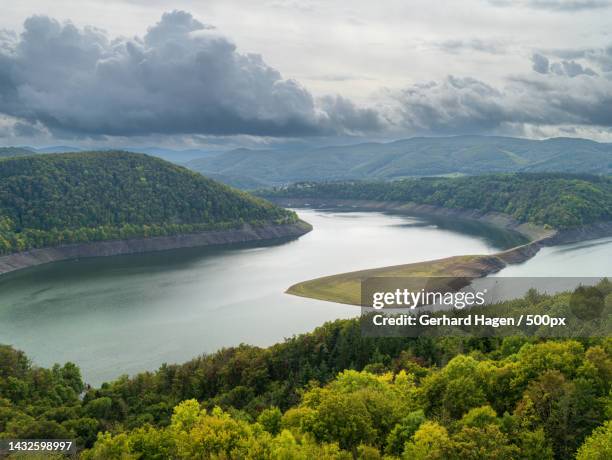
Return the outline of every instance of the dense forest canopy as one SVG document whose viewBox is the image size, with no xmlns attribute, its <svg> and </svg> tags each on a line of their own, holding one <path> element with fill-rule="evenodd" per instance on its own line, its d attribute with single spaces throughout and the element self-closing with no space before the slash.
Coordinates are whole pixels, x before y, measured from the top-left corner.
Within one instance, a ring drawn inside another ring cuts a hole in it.
<svg viewBox="0 0 612 460">
<path fill-rule="evenodd" d="M 216 182 L 184 168 L 159 159 L 140 154 L 116 151 L 55 154 L 0 159 L 0 254 L 67 243 L 135 237 L 158 236 L 234 227 L 247 223 L 255 224 L 265 222 L 283 223 L 296 221 L 296 215 L 264 201 Z"/>
<path fill-rule="evenodd" d="M 527 222 L 559 228 L 573 227 L 612 219 L 612 179 L 608 176 L 597 176 L 577 174 L 536 174 L 519 173 L 515 174 L 499 174 L 453 178 L 431 178 L 407 179 L 390 182 L 375 182 L 359 181 L 320 183 L 301 183 L 290 186 L 261 191 L 261 196 L 283 198 L 346 199 L 388 201 L 434 205 L 450 208 L 472 209 L 484 212 L 498 212 L 508 214 L 520 222 Z"/>
<path fill-rule="evenodd" d="M 0 438 L 75 438 L 81 448 L 91 448 L 82 456 L 89 459 L 164 458 L 308 459 L 312 458 L 419 459 L 571 459 L 608 459 L 612 443 L 612 398 L 612 339 L 595 337 L 573 340 L 517 337 L 477 338 L 464 337 L 374 338 L 362 337 L 359 320 L 339 320 L 266 349 L 244 345 L 197 358 L 182 365 L 164 365 L 157 371 L 117 379 L 98 388 L 87 388 L 73 363 L 46 369 L 34 367 L 22 352 L 0 345 Z M 509 307 L 552 310 L 569 302 L 570 293 L 547 295 L 530 291 L 524 298 L 508 301 Z M 597 286 L 610 300 L 612 285 L 605 279 Z"/>
</svg>

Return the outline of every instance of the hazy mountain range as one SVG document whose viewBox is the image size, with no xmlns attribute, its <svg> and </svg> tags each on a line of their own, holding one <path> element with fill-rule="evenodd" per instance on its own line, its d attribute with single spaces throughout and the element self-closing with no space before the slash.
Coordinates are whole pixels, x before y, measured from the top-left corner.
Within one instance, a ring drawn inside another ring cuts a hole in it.
<svg viewBox="0 0 612 460">
<path fill-rule="evenodd" d="M 533 140 L 504 137 L 474 136 L 428 138 L 420 137 L 385 143 L 366 143 L 354 145 L 327 147 L 298 151 L 238 149 L 190 161 L 186 165 L 206 175 L 212 175 L 231 184 L 234 178 L 247 177 L 252 181 L 269 185 L 282 184 L 307 180 L 320 181 L 356 179 L 394 179 L 404 177 L 461 174 L 467 175 L 497 172 L 578 172 L 605 174 L 612 172 L 612 144 L 572 138 L 556 138 L 545 140 Z"/>
<path fill-rule="evenodd" d="M 199 149 L 176 150 L 157 147 L 119 147 L 122 149 L 151 155 L 184 165 L 214 179 L 242 189 L 253 189 L 302 181 L 320 181 L 362 179 L 391 180 L 404 177 L 447 175 L 470 175 L 499 172 L 579 172 L 601 174 L 612 174 L 612 144 L 573 138 L 556 138 L 541 140 L 485 136 L 457 136 L 453 137 L 418 137 L 390 142 L 373 142 L 350 145 L 309 148 L 284 148 L 260 150 L 242 148 L 226 151 L 214 151 Z M 41 148 L 25 147 L 0 147 L 0 157 L 40 153 L 54 153 L 85 150 L 74 146 L 49 146 Z"/>
</svg>

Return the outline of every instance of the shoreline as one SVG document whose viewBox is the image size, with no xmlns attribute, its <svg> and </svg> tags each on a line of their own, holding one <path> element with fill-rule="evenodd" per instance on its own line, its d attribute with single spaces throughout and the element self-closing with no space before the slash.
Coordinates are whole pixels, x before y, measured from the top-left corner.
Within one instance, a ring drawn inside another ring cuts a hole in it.
<svg viewBox="0 0 612 460">
<path fill-rule="evenodd" d="M 0 256 L 0 275 L 44 264 L 74 259 L 144 253 L 184 248 L 209 246 L 257 241 L 266 241 L 285 238 L 296 238 L 312 231 L 312 226 L 304 221 L 300 220 L 292 224 L 252 226 L 247 224 L 240 228 L 228 230 L 213 230 L 204 232 L 157 237 L 99 241 L 87 243 L 77 243 L 60 246 L 34 249 L 27 251 Z"/>
<path fill-rule="evenodd" d="M 267 200 L 285 207 L 306 208 L 351 208 L 355 210 L 389 212 L 419 217 L 448 217 L 480 222 L 504 230 L 515 231 L 530 240 L 526 245 L 536 243 L 545 246 L 552 246 L 562 244 L 566 244 L 605 237 L 612 236 L 612 221 L 595 223 L 579 227 L 564 229 L 548 229 L 542 226 L 530 223 L 520 223 L 510 216 L 506 214 L 494 212 L 482 212 L 477 210 L 448 208 L 437 206 L 412 203 L 387 202 L 368 200 L 321 199 L 316 200 L 301 198 L 266 198 Z M 525 245 L 521 245 L 514 248 L 510 248 L 500 253 L 513 250 Z"/>
<path fill-rule="evenodd" d="M 484 223 L 499 228 L 516 232 L 527 238 L 530 242 L 536 240 L 555 236 L 558 232 L 552 229 L 548 229 L 531 223 L 521 223 L 506 214 L 492 212 L 486 213 L 477 210 L 446 208 L 438 206 L 412 203 L 390 202 L 370 200 L 287 198 L 274 198 L 266 197 L 267 200 L 287 208 L 295 207 L 312 208 L 351 208 L 355 210 L 389 212 L 414 216 L 431 217 L 442 217 L 455 218 Z"/>
<path fill-rule="evenodd" d="M 523 263 L 535 256 L 541 247 L 559 245 L 612 236 L 612 222 L 600 222 L 576 228 L 556 230 L 528 223 L 519 223 L 510 216 L 500 213 L 485 213 L 475 210 L 454 209 L 413 203 L 385 202 L 365 200 L 316 200 L 300 198 L 284 198 L 270 200 L 285 207 L 328 208 L 342 208 L 347 207 L 357 210 L 390 212 L 415 216 L 430 217 L 450 217 L 481 222 L 502 229 L 516 232 L 529 239 L 527 243 L 488 255 L 466 255 L 393 266 L 381 267 L 326 276 L 304 281 L 290 286 L 285 292 L 292 295 L 352 305 L 360 305 L 356 293 L 360 293 L 359 286 L 364 279 L 375 276 L 462 276 L 474 279 L 485 277 L 510 265 Z"/>
</svg>

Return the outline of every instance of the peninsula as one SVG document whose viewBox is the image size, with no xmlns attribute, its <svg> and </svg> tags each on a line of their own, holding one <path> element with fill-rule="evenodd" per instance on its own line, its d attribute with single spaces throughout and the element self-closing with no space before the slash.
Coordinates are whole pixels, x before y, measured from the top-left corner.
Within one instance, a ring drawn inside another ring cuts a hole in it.
<svg viewBox="0 0 612 460">
<path fill-rule="evenodd" d="M 579 174 L 499 174 L 454 178 L 430 178 L 408 179 L 391 182 L 358 182 L 302 183 L 258 192 L 278 204 L 290 206 L 337 207 L 359 210 L 383 211 L 420 216 L 441 216 L 475 220 L 520 233 L 527 239 L 527 243 L 495 254 L 454 256 L 442 259 L 338 274 L 301 282 L 289 287 L 287 292 L 294 295 L 360 306 L 360 287 L 363 280 L 373 277 L 418 277 L 437 276 L 477 278 L 499 271 L 507 265 L 524 262 L 535 255 L 542 246 L 562 244 L 612 235 L 612 181 L 609 177 Z"/>
</svg>

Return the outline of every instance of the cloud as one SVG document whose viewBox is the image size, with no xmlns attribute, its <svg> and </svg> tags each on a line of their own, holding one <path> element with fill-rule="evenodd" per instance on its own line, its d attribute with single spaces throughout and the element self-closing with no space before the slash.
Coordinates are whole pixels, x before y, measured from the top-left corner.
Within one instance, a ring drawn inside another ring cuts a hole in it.
<svg viewBox="0 0 612 460">
<path fill-rule="evenodd" d="M 308 80 L 318 81 L 333 82 L 360 81 L 368 81 L 375 80 L 375 78 L 362 75 L 336 74 L 323 74 L 319 75 L 313 75 L 305 78 Z"/>
<path fill-rule="evenodd" d="M 398 94 L 399 110 L 399 123 L 414 132 L 424 134 L 446 134 L 487 132 L 497 127 L 500 121 L 508 118 L 504 104 L 504 97 L 500 92 L 491 86 L 472 77 L 462 78 L 450 76 L 445 80 L 441 82 L 434 82 L 413 85 Z"/>
<path fill-rule="evenodd" d="M 568 12 L 583 10 L 587 10 L 607 8 L 612 6 L 612 2 L 608 0 L 531 0 L 526 2 L 531 8 L 558 11 L 570 11 Z"/>
<path fill-rule="evenodd" d="M 345 127 L 351 127 L 352 131 L 347 134 L 357 134 L 357 133 L 383 129 L 383 124 L 377 112 L 372 109 L 359 109 L 348 99 L 338 96 L 326 96 L 321 99 L 321 107 L 326 118 L 326 125 L 331 126 L 334 131 L 340 131 Z"/>
<path fill-rule="evenodd" d="M 165 15 L 141 37 L 109 39 L 105 32 L 91 27 L 81 28 L 43 16 L 29 17 L 24 24 L 24 31 L 17 40 L 0 39 L 0 108 L 0 113 L 20 119 L 25 126 L 41 124 L 57 135 L 92 136 L 132 136 L 154 134 L 169 134 L 287 136 L 326 135 L 379 129 L 381 124 L 375 111 L 358 109 L 349 101 L 341 98 L 318 101 L 298 82 L 283 78 L 279 72 L 265 63 L 260 55 L 239 53 L 232 42 L 186 12 L 174 11 Z"/>
<path fill-rule="evenodd" d="M 562 12 L 574 12 L 584 10 L 590 10 L 607 8 L 612 6 L 612 0 L 488 0 L 491 5 L 503 7 L 510 7 L 514 6 L 523 7 L 534 9 Z"/>
<path fill-rule="evenodd" d="M 597 127 L 608 130 L 612 127 L 612 82 L 603 78 L 565 78 L 552 74 L 531 78 L 519 77 L 511 79 L 502 87 L 495 87 L 475 78 L 459 78 L 451 76 L 442 81 L 416 85 L 407 88 L 396 95 L 398 104 L 395 119 L 398 124 L 415 133 L 425 134 L 498 133 L 507 132 L 507 127 L 534 125 L 553 126 Z"/>
<path fill-rule="evenodd" d="M 548 58 L 538 53 L 534 53 L 532 57 L 532 61 L 533 65 L 532 66 L 533 70 L 541 74 L 545 74 L 549 72 L 550 67 Z"/>
<path fill-rule="evenodd" d="M 28 123 L 18 121 L 14 123 L 13 128 L 13 135 L 17 137 L 28 138 L 38 138 L 45 135 L 45 130 L 43 127 Z"/>
<path fill-rule="evenodd" d="M 547 74 L 552 73 L 561 76 L 566 76 L 572 78 L 582 75 L 590 76 L 593 77 L 598 75 L 594 70 L 579 63 L 574 60 L 564 60 L 557 62 L 552 62 L 545 56 L 539 53 L 534 53 L 532 56 L 532 69 L 536 72 L 542 74 Z M 584 57 L 585 53 L 582 53 L 582 57 Z"/>
<path fill-rule="evenodd" d="M 506 44 L 496 40 L 485 40 L 474 38 L 476 39 L 462 40 L 455 39 L 453 40 L 447 40 L 433 44 L 438 48 L 449 53 L 457 53 L 465 51 L 475 51 L 492 54 L 498 54 L 503 53 L 506 49 Z"/>
<path fill-rule="evenodd" d="M 581 75 L 596 76 L 596 72 L 591 69 L 587 67 L 584 67 L 580 64 L 574 61 L 567 61 L 565 60 L 558 63 L 553 63 L 550 68 L 552 72 L 556 73 L 558 75 L 565 75 L 571 78 Z"/>
<path fill-rule="evenodd" d="M 17 41 L 17 36 L 14 31 L 0 29 L 0 52 L 10 52 L 15 45 Z"/>
<path fill-rule="evenodd" d="M 594 49 L 587 49 L 582 52 L 582 57 L 586 60 L 599 67 L 603 73 L 610 74 L 612 73 L 612 45 L 606 48 Z M 612 75 L 608 75 L 608 78 L 612 78 Z"/>
<path fill-rule="evenodd" d="M 541 52 L 561 59 L 561 63 L 570 63 L 576 60 L 583 61 L 583 72 L 588 75 L 599 74 L 592 69 L 586 67 L 587 63 L 598 68 L 600 74 L 607 78 L 612 79 L 612 45 L 599 48 L 566 48 L 545 50 Z M 563 71 L 567 74 L 567 69 Z"/>
</svg>

